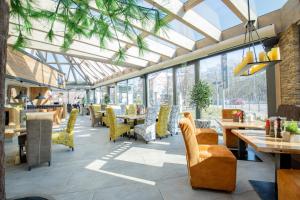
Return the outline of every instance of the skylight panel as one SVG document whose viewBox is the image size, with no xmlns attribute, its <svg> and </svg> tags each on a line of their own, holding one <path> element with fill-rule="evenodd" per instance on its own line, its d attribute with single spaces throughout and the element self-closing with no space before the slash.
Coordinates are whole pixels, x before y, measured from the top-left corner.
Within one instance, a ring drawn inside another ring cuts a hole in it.
<svg viewBox="0 0 300 200">
<path fill-rule="evenodd" d="M 250 0 L 251 4 L 252 7 L 253 5 L 253 9 L 256 10 L 257 15 L 260 16 L 268 13 L 279 9 L 282 8 L 287 1 L 288 0 L 274 0 L 270 1 L 254 0 Z"/>
<path fill-rule="evenodd" d="M 221 1 L 219 0 L 206 0 L 208 1 L 204 1 L 193 8 L 191 8 L 204 18 L 219 29 L 224 30 L 242 23 L 238 17 Z"/>
<path fill-rule="evenodd" d="M 178 47 L 170 43 L 160 39 L 151 35 L 150 35 L 146 38 L 148 38 L 155 41 L 160 43 L 161 44 L 165 45 L 174 49 L 175 49 Z"/>
<path fill-rule="evenodd" d="M 170 27 L 171 28 L 178 32 L 195 41 L 199 40 L 204 38 L 204 36 L 191 28 L 187 26 L 181 22 L 175 19 L 173 20 L 168 24 Z"/>
</svg>

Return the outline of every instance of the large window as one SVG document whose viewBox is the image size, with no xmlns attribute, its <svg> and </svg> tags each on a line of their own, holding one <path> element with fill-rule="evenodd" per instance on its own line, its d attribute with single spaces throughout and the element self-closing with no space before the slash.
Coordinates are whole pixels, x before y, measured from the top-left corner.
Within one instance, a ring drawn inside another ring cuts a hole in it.
<svg viewBox="0 0 300 200">
<path fill-rule="evenodd" d="M 117 104 L 126 105 L 128 103 L 127 100 L 127 79 L 126 81 L 118 82 L 117 85 L 117 102 L 116 102 Z"/>
<path fill-rule="evenodd" d="M 266 75 L 266 71 L 263 71 L 250 76 L 241 77 L 243 76 L 233 77 L 233 69 L 240 61 L 242 53 L 242 49 L 238 51 L 231 52 L 227 54 L 228 75 L 228 86 L 225 91 L 225 107 L 234 108 L 239 108 L 249 113 L 253 113 L 258 117 L 264 118 L 267 117 L 267 94 Z M 259 45 L 258 47 L 258 52 L 262 51 Z"/>
<path fill-rule="evenodd" d="M 111 85 L 110 87 L 109 85 L 109 90 L 110 104 L 115 104 L 116 98 L 116 90 L 115 85 Z"/>
<path fill-rule="evenodd" d="M 172 79 L 173 81 L 173 77 L 172 69 L 169 69 L 165 70 L 154 73 L 148 75 L 148 102 L 149 106 L 157 106 L 163 104 L 173 104 L 173 84 Z"/>
<path fill-rule="evenodd" d="M 104 101 L 104 99 L 107 94 L 107 86 L 102 86 L 100 89 L 100 103 L 102 104 L 106 103 Z"/>
<path fill-rule="evenodd" d="M 195 108 L 191 106 L 190 95 L 190 93 L 195 83 L 195 68 L 194 64 L 190 65 L 181 67 L 176 70 L 176 95 L 177 103 L 180 107 L 181 112 L 183 111 L 187 111 L 192 113 L 195 118 Z"/>
<path fill-rule="evenodd" d="M 129 79 L 128 81 L 128 85 L 127 89 L 128 93 L 128 104 L 134 104 L 141 105 L 145 102 L 143 102 L 144 90 L 144 80 L 142 78 L 138 77 L 137 78 Z"/>
<path fill-rule="evenodd" d="M 242 54 L 242 50 L 238 50 L 229 53 L 208 58 L 200 61 L 200 79 L 204 80 L 209 83 L 213 91 L 212 104 L 208 109 L 202 112 L 202 118 L 220 118 L 222 108 L 239 108 L 249 113 L 255 113 L 256 116 L 263 118 L 267 116 L 267 99 L 266 72 L 264 71 L 251 76 L 233 76 L 233 68 L 241 61 Z M 260 52 L 261 48 L 259 45 L 256 52 Z"/>
</svg>

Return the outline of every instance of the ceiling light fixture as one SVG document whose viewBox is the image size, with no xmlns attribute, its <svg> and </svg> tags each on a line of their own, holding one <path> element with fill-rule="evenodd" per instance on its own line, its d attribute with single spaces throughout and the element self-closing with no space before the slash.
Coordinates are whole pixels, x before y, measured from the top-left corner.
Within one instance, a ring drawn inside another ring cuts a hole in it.
<svg viewBox="0 0 300 200">
<path fill-rule="evenodd" d="M 250 11 L 250 0 L 247 0 L 248 6 L 248 20 L 245 26 L 246 32 L 245 30 L 244 45 L 242 46 L 245 46 L 243 50 L 242 58 L 242 62 L 237 65 L 234 69 L 234 75 L 237 76 L 247 76 L 252 75 L 264 69 L 268 66 L 272 64 L 275 64 L 281 61 L 280 58 L 280 52 L 279 47 L 273 47 L 268 53 L 263 43 L 261 38 L 259 35 L 255 26 L 255 20 L 251 20 Z M 253 38 L 253 34 L 255 33 L 257 37 L 260 44 L 262 44 L 264 51 L 260 52 L 257 59 L 257 56 L 255 46 L 256 41 Z M 245 49 L 249 49 L 248 50 L 245 55 Z M 250 51 L 252 47 L 253 51 Z"/>
</svg>

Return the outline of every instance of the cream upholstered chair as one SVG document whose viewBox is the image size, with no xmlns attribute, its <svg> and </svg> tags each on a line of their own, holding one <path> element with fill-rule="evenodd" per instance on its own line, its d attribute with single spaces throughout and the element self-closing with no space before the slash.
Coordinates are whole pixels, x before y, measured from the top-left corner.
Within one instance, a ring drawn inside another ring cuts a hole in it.
<svg viewBox="0 0 300 200">
<path fill-rule="evenodd" d="M 72 110 L 69 117 L 66 129 L 64 129 L 61 131 L 52 133 L 52 143 L 57 144 L 61 144 L 67 146 L 72 149 L 73 152 L 74 150 L 74 128 L 76 121 L 77 116 L 79 111 L 76 109 L 72 109 Z"/>
<path fill-rule="evenodd" d="M 48 162 L 49 167 L 51 163 L 51 137 L 53 122 L 53 113 L 43 113 L 35 112 L 33 113 L 27 113 L 26 116 L 27 141 L 26 146 L 26 159 L 27 157 L 28 170 L 31 170 L 32 167 L 43 163 Z"/>
<path fill-rule="evenodd" d="M 146 114 L 145 123 L 143 124 L 136 125 L 134 128 L 134 132 L 138 135 L 140 135 L 148 144 L 148 142 L 156 139 L 155 128 L 156 119 L 157 113 L 155 108 L 150 108 L 152 107 L 148 108 Z"/>
<path fill-rule="evenodd" d="M 90 112 L 91 122 L 92 127 L 96 127 L 94 126 L 99 125 L 100 122 L 101 124 L 102 116 L 100 113 L 97 112 L 100 111 L 101 107 L 101 105 L 93 104 L 94 105 L 90 105 L 89 108 Z"/>
<path fill-rule="evenodd" d="M 179 112 L 179 105 L 173 105 L 171 109 L 168 125 L 168 130 L 172 137 L 173 133 L 174 135 L 178 133 L 178 128 Z"/>
</svg>

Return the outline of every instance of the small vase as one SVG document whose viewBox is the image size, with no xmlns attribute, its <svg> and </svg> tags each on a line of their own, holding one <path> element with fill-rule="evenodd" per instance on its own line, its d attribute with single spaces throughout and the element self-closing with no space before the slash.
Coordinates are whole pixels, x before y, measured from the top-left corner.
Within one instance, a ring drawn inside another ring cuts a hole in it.
<svg viewBox="0 0 300 200">
<path fill-rule="evenodd" d="M 286 142 L 290 142 L 291 136 L 290 132 L 284 131 L 281 133 L 283 141 Z"/>
</svg>

